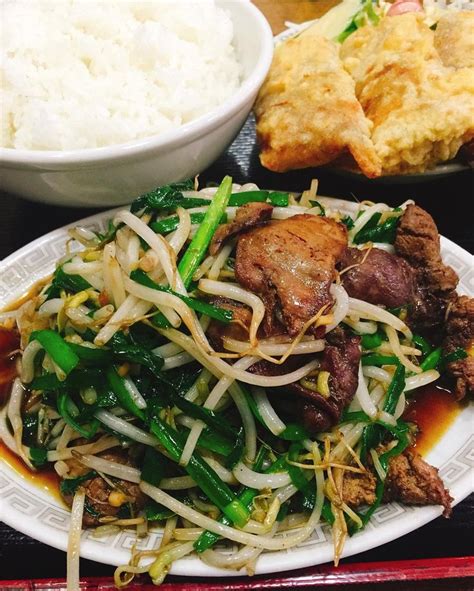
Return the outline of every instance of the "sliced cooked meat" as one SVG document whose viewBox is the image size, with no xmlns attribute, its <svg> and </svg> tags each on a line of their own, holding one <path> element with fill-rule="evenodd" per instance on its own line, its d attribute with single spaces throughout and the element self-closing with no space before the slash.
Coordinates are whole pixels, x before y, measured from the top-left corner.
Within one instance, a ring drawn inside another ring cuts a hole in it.
<svg viewBox="0 0 474 591">
<path fill-rule="evenodd" d="M 289 336 L 296 336 L 303 328 L 305 323 L 309 320 L 324 306 L 333 302 L 328 290 L 336 274 L 335 265 L 340 259 L 347 245 L 347 232 L 344 225 L 324 217 L 303 214 L 294 216 L 285 220 L 274 220 L 262 227 L 253 229 L 239 237 L 237 248 L 235 268 L 236 278 L 242 286 L 256 293 L 263 299 L 266 308 L 265 325 L 267 333 L 275 330 L 275 325 L 281 322 Z"/>
<path fill-rule="evenodd" d="M 445 331 L 446 335 L 443 344 L 444 353 L 448 354 L 452 353 L 458 349 L 462 349 L 470 353 L 474 345 L 474 299 L 467 296 L 457 296 L 452 306 L 450 307 L 448 317 L 445 326 Z M 458 400 L 462 399 L 465 395 L 474 393 L 474 358 L 471 354 L 466 357 L 452 362 L 447 365 L 447 370 L 454 379 L 455 386 L 454 391 L 455 395 Z"/>
<path fill-rule="evenodd" d="M 402 454 L 390 460 L 385 486 L 385 490 L 383 499 L 385 502 L 398 501 L 408 505 L 443 505 L 445 517 L 450 516 L 452 499 L 438 474 L 438 470 L 429 464 L 415 451 L 408 449 Z M 376 477 L 370 471 L 365 474 L 345 473 L 343 483 L 343 499 L 350 506 L 354 508 L 364 504 L 372 504 L 375 500 Z"/>
<path fill-rule="evenodd" d="M 109 479 L 117 486 L 113 489 L 101 476 L 96 476 L 83 482 L 81 486 L 85 487 L 86 497 L 86 507 L 83 517 L 83 525 L 87 526 L 100 525 L 99 517 L 110 516 L 117 516 L 123 506 L 128 506 L 135 515 L 145 505 L 146 499 L 144 495 L 137 484 L 114 478 Z M 134 466 L 129 457 L 122 452 L 116 451 L 109 451 L 98 455 L 103 459 L 131 466 Z M 68 506 L 72 506 L 73 495 L 63 495 L 64 500 Z M 116 491 L 120 496 L 115 495 L 114 504 L 110 504 L 111 496 L 112 491 Z M 86 473 L 90 470 L 86 468 L 82 473 Z M 80 475 L 75 469 L 75 476 Z M 75 460 L 72 461 L 75 467 Z"/>
<path fill-rule="evenodd" d="M 358 385 L 358 370 L 361 353 L 359 344 L 360 337 L 346 335 L 342 329 L 336 329 L 327 335 L 329 344 L 324 350 L 320 369 L 330 373 L 329 382 L 330 397 L 326 398 L 317 392 L 305 387 L 301 383 L 296 382 L 280 388 L 268 388 L 267 393 L 277 405 L 282 401 L 289 404 L 284 404 L 287 410 L 313 434 L 327 430 L 338 423 L 345 407 L 351 402 Z M 307 356 L 292 356 L 283 365 L 278 365 L 265 361 L 259 362 L 250 368 L 250 372 L 260 375 L 280 375 L 294 370 L 309 360 Z"/>
<path fill-rule="evenodd" d="M 409 264 L 402 258 L 377 248 L 372 248 L 369 252 L 348 247 L 339 265 L 340 270 L 349 269 L 341 275 L 343 285 L 350 296 L 366 301 L 375 305 L 381 305 L 390 308 L 397 308 L 412 302 L 414 290 L 414 273 Z"/>
<path fill-rule="evenodd" d="M 451 498 L 438 474 L 438 469 L 428 464 L 419 454 L 412 450 L 407 450 L 402 454 L 395 457 L 390 462 L 384 497 L 385 501 L 394 500 L 401 501 L 402 503 L 415 505 L 438 504 L 444 506 L 444 515 L 449 516 L 451 509 Z"/>
<path fill-rule="evenodd" d="M 469 357 L 452 362 L 447 365 L 447 370 L 454 380 L 454 394 L 457 400 L 462 400 L 465 396 L 474 392 L 474 357 L 468 356 Z"/>
<path fill-rule="evenodd" d="M 223 297 L 210 298 L 210 303 L 220 308 L 233 312 L 233 319 L 228 325 L 217 321 L 212 321 L 207 330 L 207 335 L 213 348 L 220 351 L 224 351 L 223 340 L 224 337 L 235 339 L 241 341 L 249 341 L 249 332 L 252 316 L 252 310 L 246 305 L 231 299 Z"/>
<path fill-rule="evenodd" d="M 363 505 L 372 505 L 376 500 L 376 485 L 377 481 L 375 475 L 369 470 L 364 473 L 358 473 L 346 471 L 344 474 L 342 491 L 343 501 L 352 508 L 356 508 Z"/>
<path fill-rule="evenodd" d="M 360 345 L 360 337 L 346 335 L 343 330 L 335 330 L 328 334 L 327 340 L 329 344 L 325 348 L 320 370 L 329 372 L 329 387 L 330 395 L 327 399 L 320 394 L 304 387 L 299 383 L 288 386 L 290 390 L 299 394 L 300 398 L 298 402 L 299 408 L 302 413 L 303 424 L 312 433 L 326 431 L 339 422 L 343 411 L 348 404 L 352 401 L 358 385 L 358 371 L 361 354 Z"/>
<path fill-rule="evenodd" d="M 264 223 L 271 219 L 273 208 L 270 204 L 258 202 L 252 202 L 238 208 L 236 214 L 234 221 L 220 226 L 215 233 L 211 242 L 209 249 L 210 255 L 216 255 L 226 240 L 246 230 Z"/>
<path fill-rule="evenodd" d="M 436 225 L 432 217 L 421 208 L 415 205 L 409 205 L 401 218 L 397 231 L 395 246 L 397 254 L 407 260 L 414 270 L 416 283 L 414 303 L 409 315 L 409 321 L 421 332 L 436 338 L 437 329 L 443 324 L 447 307 L 455 296 L 455 291 L 458 281 L 458 277 L 454 270 L 442 262 L 440 251 L 440 239 Z"/>
<path fill-rule="evenodd" d="M 454 270 L 442 262 L 440 251 L 440 239 L 437 227 L 430 214 L 417 205 L 411 204 L 407 208 L 400 220 L 395 241 L 395 247 L 398 254 L 406 259 L 410 264 L 416 268 L 428 266 L 432 274 L 430 278 L 432 287 L 441 292 L 449 292 L 456 288 L 458 282 L 458 278 Z"/>
</svg>

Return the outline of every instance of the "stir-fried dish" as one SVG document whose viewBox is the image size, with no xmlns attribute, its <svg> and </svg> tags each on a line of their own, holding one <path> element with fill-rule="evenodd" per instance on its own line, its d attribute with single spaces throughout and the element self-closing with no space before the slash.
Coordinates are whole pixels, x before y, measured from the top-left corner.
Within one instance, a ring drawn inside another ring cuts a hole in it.
<svg viewBox="0 0 474 591">
<path fill-rule="evenodd" d="M 17 368 L 9 400 L 0 413 L 0 438 L 34 471 L 51 465 L 61 478 L 60 493 L 71 509 L 68 561 L 69 588 L 78 589 L 78 547 L 82 527 L 93 526 L 97 537 L 111 535 L 123 528 L 136 528 L 137 541 L 129 563 L 115 570 L 116 585 L 124 586 L 138 573 L 148 572 L 155 584 L 162 582 L 173 561 L 194 552 L 208 565 L 253 572 L 261 551 L 287 549 L 308 540 L 322 521 L 332 526 L 336 564 L 347 537 L 362 530 L 381 503 L 396 500 L 410 505 L 440 504 L 449 516 L 451 498 L 437 472 L 414 450 L 417 426 L 402 417 L 415 389 L 438 380 L 450 385 L 459 399 L 474 390 L 474 299 L 456 295 L 457 274 L 441 260 L 439 233 L 431 216 L 411 201 L 394 209 L 382 204 L 360 203 L 353 216 L 340 214 L 332 201 L 316 200 L 315 186 L 298 197 L 292 194 L 259 190 L 255 185 L 236 186 L 227 176 L 218 187 L 197 190 L 194 180 L 159 188 L 133 201 L 130 209 L 117 212 L 104 232 L 76 227 L 53 275 L 20 306 L 0 316 L 5 329 L 18 335 Z M 164 527 L 160 546 L 143 552 L 138 541 L 154 526 Z M 225 540 L 233 541 L 232 550 L 220 551 Z"/>
</svg>

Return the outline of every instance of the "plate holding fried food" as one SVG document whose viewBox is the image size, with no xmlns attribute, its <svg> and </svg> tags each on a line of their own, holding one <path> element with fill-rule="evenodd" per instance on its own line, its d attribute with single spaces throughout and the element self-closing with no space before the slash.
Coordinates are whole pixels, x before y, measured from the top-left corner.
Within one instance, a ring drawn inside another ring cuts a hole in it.
<svg viewBox="0 0 474 591">
<path fill-rule="evenodd" d="M 417 174 L 432 170 L 439 164 L 451 161 L 463 146 L 469 146 L 474 137 L 474 73 L 471 50 L 474 37 L 474 12 L 425 10 L 414 2 L 375 3 L 363 2 L 360 9 L 339 34 L 335 35 L 336 27 L 324 20 L 331 12 L 277 47 L 272 67 L 256 102 L 257 133 L 261 146 L 261 163 L 276 172 L 333 163 L 350 170 L 358 170 L 370 178 L 392 175 Z"/>
</svg>

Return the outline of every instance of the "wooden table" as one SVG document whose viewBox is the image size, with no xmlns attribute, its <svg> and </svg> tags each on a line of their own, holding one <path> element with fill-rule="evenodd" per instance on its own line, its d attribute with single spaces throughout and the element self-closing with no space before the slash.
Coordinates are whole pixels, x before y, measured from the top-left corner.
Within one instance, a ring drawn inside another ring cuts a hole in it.
<svg viewBox="0 0 474 591">
<path fill-rule="evenodd" d="M 201 177 L 203 183 L 220 179 L 225 174 L 231 174 L 237 182 L 252 181 L 263 187 L 301 191 L 308 187 L 312 177 L 317 176 L 320 180 L 320 193 L 333 196 L 384 201 L 392 205 L 398 204 L 409 198 L 413 198 L 433 214 L 442 233 L 470 252 L 474 252 L 474 238 L 470 216 L 473 179 L 469 172 L 425 183 L 406 185 L 388 185 L 344 178 L 325 171 L 301 171 L 280 175 L 265 170 L 259 165 L 253 118 L 251 117 L 233 144 Z M 393 570 L 413 568 L 403 564 L 393 567 L 393 561 L 452 558 L 473 554 L 468 535 L 474 524 L 474 495 L 456 506 L 450 520 L 439 518 L 420 529 L 388 544 L 346 560 L 342 564 L 360 563 L 362 571 L 371 562 L 382 561 Z M 0 217 L 0 259 L 44 233 L 97 211 L 56 207 L 29 202 L 10 195 L 0 194 L 2 209 Z M 0 523 L 0 579 L 29 579 L 37 577 L 65 577 L 65 555 L 7 527 Z M 468 573 L 467 564 L 473 573 L 473 560 L 453 563 L 448 571 L 448 562 L 438 562 L 435 580 L 420 582 L 407 582 L 400 584 L 390 583 L 370 584 L 370 590 L 392 591 L 432 590 L 473 591 L 474 579 Z M 301 21 L 316 17 L 333 4 L 334 0 L 301 1 L 255 0 L 268 17 L 275 32 L 282 30 L 285 20 Z M 165 589 L 208 589 L 211 583 L 202 580 L 175 578 Z M 110 577 L 111 567 L 89 561 L 82 561 L 81 572 L 84 577 L 93 576 Z M 315 588 L 309 579 L 296 572 L 285 582 L 293 588 Z M 259 578 L 253 588 L 281 588 L 285 580 L 270 581 L 266 578 Z M 325 578 L 331 589 L 347 589 L 344 583 L 351 579 L 341 577 L 338 585 L 334 574 Z M 466 573 L 463 579 L 444 579 L 449 572 Z M 220 589 L 231 590 L 230 580 L 222 580 Z M 240 589 L 250 589 L 249 580 L 240 581 Z M 316 571 L 306 569 L 304 576 Z M 369 589 L 368 584 L 356 589 Z M 104 588 L 110 588 L 110 579 Z M 7 587 L 0 584 L 1 591 Z"/>
<path fill-rule="evenodd" d="M 298 23 L 318 18 L 339 2 L 337 0 L 253 0 L 253 3 L 257 5 L 265 15 L 272 27 L 273 32 L 276 34 L 280 33 L 285 27 L 285 21 L 289 21 Z"/>
</svg>

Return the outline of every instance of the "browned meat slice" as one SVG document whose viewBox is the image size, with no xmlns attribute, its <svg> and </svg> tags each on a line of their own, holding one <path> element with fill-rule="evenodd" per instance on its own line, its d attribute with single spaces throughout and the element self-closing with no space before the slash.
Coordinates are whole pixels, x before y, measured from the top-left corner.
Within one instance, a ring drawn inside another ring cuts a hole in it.
<svg viewBox="0 0 474 591">
<path fill-rule="evenodd" d="M 211 344 L 215 350 L 224 351 L 223 340 L 224 337 L 235 339 L 241 341 L 249 341 L 249 332 L 252 316 L 252 310 L 246 305 L 224 297 L 217 297 L 209 299 L 210 303 L 220 308 L 232 311 L 233 315 L 232 321 L 227 325 L 217 321 L 212 321 L 207 330 L 207 335 Z"/>
<path fill-rule="evenodd" d="M 444 353 L 447 354 L 453 353 L 458 348 L 463 349 L 470 353 L 474 346 L 474 299 L 467 296 L 458 296 L 449 310 L 448 317 L 445 326 L 445 331 L 446 335 L 443 345 Z M 458 400 L 462 399 L 465 395 L 474 393 L 474 358 L 471 354 L 466 357 L 452 362 L 448 364 L 447 369 L 454 379 L 455 383 L 454 393 Z"/>
<path fill-rule="evenodd" d="M 239 237 L 237 248 L 235 268 L 236 278 L 242 286 L 256 293 L 263 299 L 266 309 L 265 325 L 267 333 L 274 332 L 276 324 L 281 323 L 290 336 L 296 336 L 303 328 L 305 323 L 309 320 L 324 306 L 333 302 L 328 290 L 336 274 L 335 265 L 340 259 L 347 245 L 347 232 L 345 226 L 328 218 L 304 214 L 294 216 L 285 220 L 275 220 L 262 227 L 253 229 Z"/>
<path fill-rule="evenodd" d="M 225 241 L 241 232 L 262 224 L 271 219 L 273 208 L 270 204 L 258 202 L 252 202 L 238 208 L 236 214 L 234 221 L 220 226 L 216 231 L 211 242 L 209 249 L 210 254 L 215 256 Z"/>
<path fill-rule="evenodd" d="M 432 286 L 442 292 L 454 290 L 458 282 L 458 278 L 453 269 L 442 262 L 440 251 L 440 237 L 435 223 L 430 214 L 417 205 L 412 204 L 407 207 L 400 221 L 397 231 L 395 246 L 397 253 L 403 257 L 416 268 L 428 265 L 432 272 L 431 281 Z"/>
<path fill-rule="evenodd" d="M 339 265 L 340 270 L 349 269 L 341 275 L 343 285 L 350 296 L 377 305 L 381 305 L 390 308 L 397 308 L 412 302 L 414 290 L 414 272 L 404 259 L 380 249 L 372 248 L 369 252 L 348 247 Z"/>
<path fill-rule="evenodd" d="M 283 407 L 295 416 L 298 421 L 303 423 L 310 433 L 326 431 L 339 422 L 344 409 L 352 400 L 358 385 L 358 370 L 361 353 L 359 344 L 360 337 L 346 335 L 342 329 L 336 329 L 328 334 L 328 345 L 324 350 L 320 369 L 330 373 L 329 384 L 330 396 L 327 398 L 297 382 L 281 388 L 267 389 L 267 393 L 272 397 L 272 402 L 278 404 L 283 403 Z M 249 371 L 261 375 L 280 375 L 294 370 L 307 361 L 307 356 L 292 356 L 288 361 L 281 365 L 276 365 L 266 361 L 262 361 L 251 367 Z M 295 395 L 297 402 L 295 406 Z"/>
<path fill-rule="evenodd" d="M 442 505 L 444 509 L 444 516 L 449 516 L 451 512 L 451 498 L 438 474 L 438 470 L 429 464 L 415 451 L 408 449 L 402 454 L 390 460 L 383 499 L 385 502 L 398 501 L 408 505 Z M 343 498 L 348 505 L 355 507 L 365 504 L 372 504 L 375 500 L 375 493 L 376 479 L 370 471 L 363 475 L 346 472 L 343 481 Z"/>
<path fill-rule="evenodd" d="M 326 398 L 320 394 L 304 387 L 300 384 L 291 384 L 289 388 L 300 395 L 298 403 L 305 427 L 312 433 L 326 431 L 339 422 L 344 408 L 352 401 L 358 385 L 358 371 L 361 354 L 360 345 L 360 337 L 347 335 L 341 330 L 336 330 L 328 334 L 327 340 L 329 344 L 325 348 L 321 365 L 321 370 L 328 371 L 330 375 L 329 382 L 330 397 Z"/>
<path fill-rule="evenodd" d="M 406 504 L 415 505 L 438 504 L 444 506 L 444 515 L 449 516 L 451 509 L 451 498 L 438 474 L 438 469 L 430 465 L 416 452 L 412 450 L 407 450 L 402 454 L 397 456 L 390 461 L 386 484 L 384 497 L 386 501 L 396 500 Z"/>
<path fill-rule="evenodd" d="M 421 332 L 435 336 L 436 329 L 443 324 L 447 307 L 455 295 L 455 291 L 458 281 L 458 277 L 454 270 L 442 262 L 440 251 L 440 239 L 437 228 L 433 219 L 426 211 L 416 205 L 409 205 L 401 218 L 397 231 L 395 246 L 397 254 L 407 260 L 414 270 L 416 286 L 414 303 L 408 320 Z"/>
<path fill-rule="evenodd" d="M 110 480 L 114 482 L 117 488 L 112 488 L 101 476 L 96 476 L 83 482 L 81 486 L 85 487 L 86 495 L 86 510 L 84 511 L 83 522 L 83 526 L 91 526 L 100 524 L 99 517 L 112 516 L 117 516 L 120 510 L 124 506 L 128 506 L 135 515 L 145 505 L 146 499 L 144 495 L 137 484 L 122 480 L 111 478 Z M 109 451 L 98 455 L 103 459 L 132 466 L 134 465 L 126 454 L 122 452 L 116 451 Z M 75 460 L 71 460 L 75 470 L 75 476 L 89 472 L 88 467 L 78 471 Z M 72 506 L 73 495 L 63 495 L 64 500 L 68 506 Z M 109 495 L 114 491 L 120 494 L 114 495 L 115 499 Z M 113 504 L 109 503 L 111 499 Z"/>
<path fill-rule="evenodd" d="M 376 478 L 372 472 L 368 470 L 366 473 L 357 473 L 348 471 L 344 473 L 342 493 L 343 501 L 352 508 L 356 508 L 363 505 L 371 506 L 376 500 Z"/>
</svg>

